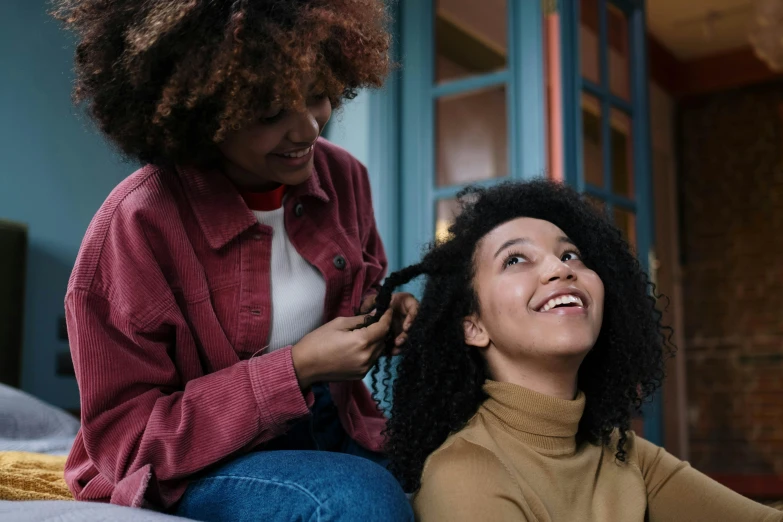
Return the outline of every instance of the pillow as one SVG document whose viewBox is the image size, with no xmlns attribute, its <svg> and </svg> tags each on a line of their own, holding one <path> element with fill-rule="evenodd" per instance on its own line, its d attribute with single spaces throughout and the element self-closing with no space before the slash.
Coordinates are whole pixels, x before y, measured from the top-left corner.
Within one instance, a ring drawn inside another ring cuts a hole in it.
<svg viewBox="0 0 783 522">
<path fill-rule="evenodd" d="M 62 409 L 55 407 L 15 388 L 0 384 L 0 439 L 15 440 L 47 439 L 54 438 L 74 438 L 79 428 L 79 421 L 74 417 Z"/>
</svg>

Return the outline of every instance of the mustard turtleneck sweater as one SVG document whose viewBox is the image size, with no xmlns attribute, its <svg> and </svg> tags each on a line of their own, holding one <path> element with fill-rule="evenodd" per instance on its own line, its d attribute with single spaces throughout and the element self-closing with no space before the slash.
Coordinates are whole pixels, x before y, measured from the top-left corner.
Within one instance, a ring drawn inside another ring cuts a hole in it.
<svg viewBox="0 0 783 522">
<path fill-rule="evenodd" d="M 783 513 L 756 503 L 722 486 L 660 448 L 630 433 L 627 445 L 628 457 L 624 463 L 617 462 L 612 449 L 587 443 L 577 444 L 575 437 L 585 406 L 585 398 L 581 391 L 573 402 L 540 394 L 512 384 L 488 381 L 484 388 L 489 397 L 465 428 L 451 436 L 425 463 L 421 489 L 413 499 L 415 512 L 419 522 L 503 522 L 507 521 L 566 522 L 590 521 L 611 522 L 706 522 L 783 521 Z"/>
</svg>

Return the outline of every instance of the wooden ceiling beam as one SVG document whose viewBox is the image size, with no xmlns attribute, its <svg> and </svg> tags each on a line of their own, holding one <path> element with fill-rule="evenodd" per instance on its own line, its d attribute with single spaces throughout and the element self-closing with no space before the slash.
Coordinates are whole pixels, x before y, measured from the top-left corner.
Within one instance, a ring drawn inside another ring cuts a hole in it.
<svg viewBox="0 0 783 522">
<path fill-rule="evenodd" d="M 758 58 L 749 46 L 730 50 L 717 54 L 687 61 L 680 60 L 670 51 L 653 34 L 648 34 L 648 49 L 650 78 L 676 98 L 684 98 L 774 81 L 783 81 L 783 72 L 772 71 L 767 65 Z"/>
</svg>

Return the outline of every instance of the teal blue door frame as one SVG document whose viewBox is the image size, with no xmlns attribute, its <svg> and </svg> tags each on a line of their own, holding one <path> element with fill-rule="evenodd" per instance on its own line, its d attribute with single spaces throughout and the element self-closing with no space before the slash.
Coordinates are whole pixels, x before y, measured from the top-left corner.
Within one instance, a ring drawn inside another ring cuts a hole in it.
<svg viewBox="0 0 783 522">
<path fill-rule="evenodd" d="M 654 195 L 652 173 L 652 144 L 649 108 L 649 76 L 645 0 L 639 0 L 638 7 L 634 8 L 629 18 L 631 33 L 631 58 L 637 65 L 632 72 L 631 83 L 632 95 L 637 101 L 637 115 L 633 122 L 635 161 L 635 168 L 638 173 L 636 181 L 636 197 L 639 216 L 647 216 L 644 220 L 637 219 L 637 242 L 640 253 L 645 252 L 649 255 L 642 255 L 640 261 L 645 270 L 650 271 L 649 254 L 655 245 Z M 660 446 L 664 445 L 664 435 L 662 391 L 658 390 L 646 407 L 644 413 L 645 422 L 644 435 L 647 440 Z"/>
<path fill-rule="evenodd" d="M 401 188 L 400 228 L 403 233 L 400 243 L 402 264 L 416 263 L 421 254 L 421 247 L 433 239 L 436 201 L 454 197 L 464 186 L 435 187 L 435 122 L 434 105 L 437 98 L 504 85 L 508 94 L 509 175 L 506 179 L 527 179 L 545 175 L 547 154 L 542 24 L 541 5 L 539 1 L 509 1 L 507 5 L 509 43 L 507 68 L 500 71 L 437 84 L 434 80 L 435 60 L 435 2 L 426 0 L 401 0 L 401 52 L 403 67 L 401 82 Z M 500 178 L 486 181 L 487 185 L 499 182 Z"/>
<path fill-rule="evenodd" d="M 605 202 L 610 217 L 614 208 L 624 209 L 636 215 L 636 246 L 640 262 L 645 270 L 649 270 L 649 254 L 654 246 L 653 191 L 651 164 L 652 159 L 649 111 L 649 89 L 645 8 L 645 0 L 598 0 L 599 18 L 600 85 L 582 78 L 579 47 L 580 5 L 579 0 L 560 0 L 559 10 L 561 21 L 561 50 L 563 89 L 564 139 L 564 161 L 567 183 Z M 609 86 L 607 9 L 609 3 L 619 8 L 627 17 L 629 33 L 630 79 L 631 102 L 612 94 Z M 634 193 L 632 200 L 612 192 L 612 162 L 607 159 L 611 157 L 610 123 L 609 114 L 612 107 L 631 117 L 632 127 Z M 585 183 L 583 168 L 581 96 L 584 91 L 601 101 L 604 168 L 602 188 Z M 660 391 L 644 408 L 644 437 L 657 445 L 663 445 L 663 420 Z"/>
<path fill-rule="evenodd" d="M 401 152 L 400 138 L 401 134 L 401 119 L 400 80 L 402 72 L 400 68 L 394 67 L 382 90 L 370 92 L 370 112 L 368 126 L 370 153 L 367 166 L 373 190 L 376 221 L 386 250 L 390 272 L 403 267 L 401 253 L 401 228 L 400 224 L 401 188 L 400 166 Z M 400 3 L 394 0 L 388 1 L 392 24 L 392 37 L 391 56 L 395 64 L 400 63 Z"/>
<path fill-rule="evenodd" d="M 335 113 L 323 133 L 324 137 L 344 148 L 366 165 L 372 190 L 375 220 L 386 250 L 390 272 L 401 268 L 399 211 L 400 203 L 400 107 L 400 84 L 401 68 L 395 65 L 391 70 L 382 88 L 363 90 L 356 99 L 348 101 Z M 390 53 L 393 64 L 399 64 L 399 37 L 400 33 L 399 4 L 396 0 L 386 0 L 392 24 L 390 28 L 392 39 Z"/>
</svg>

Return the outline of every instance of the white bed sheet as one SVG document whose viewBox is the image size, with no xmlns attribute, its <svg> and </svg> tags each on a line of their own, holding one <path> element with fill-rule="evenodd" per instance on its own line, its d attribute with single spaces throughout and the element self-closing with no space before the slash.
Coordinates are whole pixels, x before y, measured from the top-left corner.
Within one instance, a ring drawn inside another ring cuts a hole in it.
<svg viewBox="0 0 783 522">
<path fill-rule="evenodd" d="M 70 501 L 32 501 L 22 502 L 0 501 L 0 521 L 7 522 L 178 522 L 187 522 L 188 519 L 163 514 L 148 510 L 95 503 Z"/>
</svg>

